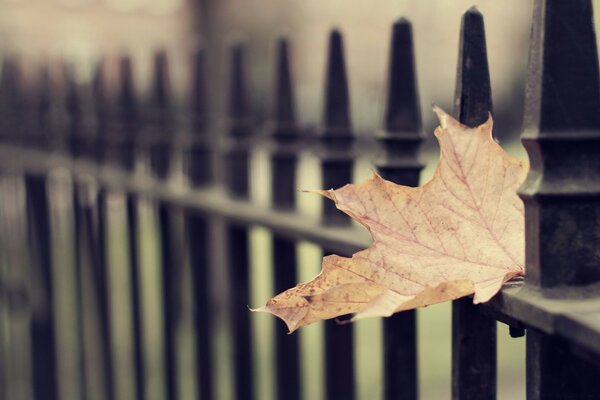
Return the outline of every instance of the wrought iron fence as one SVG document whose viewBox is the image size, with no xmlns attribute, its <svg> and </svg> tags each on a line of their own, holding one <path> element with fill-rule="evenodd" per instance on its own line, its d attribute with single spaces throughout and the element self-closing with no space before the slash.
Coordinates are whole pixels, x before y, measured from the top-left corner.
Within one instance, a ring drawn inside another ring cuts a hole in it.
<svg viewBox="0 0 600 400">
<path fill-rule="evenodd" d="M 244 73 L 244 44 L 238 42 L 231 47 L 228 122 L 225 132 L 215 132 L 207 108 L 205 51 L 196 51 L 185 119 L 175 110 L 169 90 L 166 54 L 156 54 L 152 96 L 143 105 L 134 87 L 130 58 L 120 60 L 120 84 L 116 93 L 106 93 L 100 64 L 86 97 L 65 72 L 65 110 L 57 110 L 49 74 L 45 71 L 35 93 L 28 97 L 19 83 L 18 65 L 11 60 L 4 63 L 0 88 L 2 192 L 2 265 L 0 282 L 0 394 L 7 399 L 88 398 L 115 398 L 115 357 L 119 357 L 111 308 L 115 295 L 108 273 L 111 233 L 107 226 L 107 212 L 112 196 L 121 196 L 124 206 L 127 288 L 123 306 L 130 311 L 133 394 L 138 399 L 146 398 L 153 373 L 146 357 L 143 293 L 152 289 L 144 287 L 141 207 L 151 207 L 157 215 L 160 250 L 160 300 L 162 368 L 168 399 L 183 397 L 178 391 L 177 323 L 185 301 L 192 301 L 197 394 L 202 399 L 215 398 L 213 309 L 211 301 L 211 274 L 218 268 L 227 268 L 231 289 L 231 336 L 234 365 L 233 378 L 235 399 L 254 399 L 253 354 L 249 305 L 249 228 L 257 224 L 272 231 L 275 291 L 295 285 L 297 241 L 315 242 L 327 253 L 349 254 L 368 245 L 368 238 L 329 202 L 324 202 L 320 221 L 302 216 L 295 209 L 297 157 L 306 147 L 306 131 L 296 124 L 293 85 L 287 39 L 277 41 L 275 107 L 266 131 L 271 144 L 271 209 L 249 202 L 252 146 L 256 145 Z M 496 397 L 496 320 L 510 324 L 512 335 L 521 336 L 527 331 L 527 399 L 589 399 L 600 397 L 600 325 L 598 233 L 600 210 L 598 195 L 600 96 L 597 53 L 590 0 L 537 0 L 534 11 L 523 140 L 531 160 L 531 173 L 520 191 L 526 207 L 527 275 L 524 281 L 510 284 L 487 305 L 474 306 L 468 297 L 454 302 L 452 316 L 452 397 L 456 399 L 492 399 Z M 416 187 L 422 166 L 416 158 L 422 135 L 410 22 L 402 18 L 392 28 L 387 104 L 382 134 L 377 139 L 385 152 L 376 167 L 386 179 Z M 351 181 L 355 157 L 342 34 L 335 30 L 330 33 L 323 121 L 317 140 L 323 187 L 339 187 Z M 466 125 L 483 123 L 492 107 L 483 16 L 472 8 L 463 16 L 454 114 Z M 384 398 L 417 399 L 416 311 L 406 311 L 384 320 Z M 325 394 L 328 399 L 354 399 L 353 327 L 325 322 Z M 276 359 L 274 378 L 277 399 L 297 399 L 302 392 L 298 335 L 288 335 L 279 325 L 273 343 Z M 58 291 L 73 290 L 77 301 L 68 307 L 75 321 L 73 326 L 60 325 L 57 315 L 66 311 Z M 171 183 L 170 166 L 181 159 L 188 185 L 185 190 Z M 70 348 L 73 376 L 60 376 L 59 351 Z M 56 272 L 67 256 L 76 262 L 70 278 L 57 282 Z M 56 226 L 59 215 L 68 216 L 73 242 L 69 245 Z M 14 369 L 31 371 L 31 387 L 12 378 Z M 58 346 L 57 333 L 72 328 L 71 342 Z M 222 182 L 215 177 L 214 155 L 221 157 Z M 223 146 L 216 151 L 212 134 L 221 136 Z M 186 277 L 190 279 L 191 295 L 182 288 Z M 71 393 L 60 385 L 77 381 Z M 215 225 L 222 224 L 224 236 L 215 235 Z M 60 211 L 53 207 L 53 197 L 60 197 Z"/>
</svg>

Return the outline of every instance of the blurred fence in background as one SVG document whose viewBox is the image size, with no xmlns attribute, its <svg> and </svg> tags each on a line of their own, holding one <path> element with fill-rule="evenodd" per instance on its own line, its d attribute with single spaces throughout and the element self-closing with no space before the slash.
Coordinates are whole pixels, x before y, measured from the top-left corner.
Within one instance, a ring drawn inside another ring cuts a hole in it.
<svg viewBox="0 0 600 400">
<path fill-rule="evenodd" d="M 287 399 L 418 398 L 419 387 L 417 311 L 403 312 L 384 320 L 381 335 L 355 345 L 355 326 L 326 321 L 321 330 L 287 336 L 281 323 L 274 324 L 266 342 L 247 307 L 255 304 L 255 288 L 274 294 L 306 278 L 303 245 L 313 243 L 311 265 L 315 270 L 323 253 L 348 255 L 370 244 L 367 232 L 351 224 L 329 201 L 303 208 L 295 193 L 305 175 L 319 175 L 320 187 L 338 187 L 352 181 L 357 162 L 364 166 L 376 148 L 365 135 L 355 143 L 343 35 L 336 29 L 329 35 L 321 126 L 309 129 L 298 123 L 293 74 L 292 38 L 277 40 L 272 108 L 266 118 L 257 118 L 247 79 L 247 48 L 243 40 L 230 44 L 228 60 L 227 109 L 224 118 L 215 117 L 211 86 L 221 73 L 210 74 L 211 42 L 191 53 L 185 103 L 174 101 L 167 54 L 161 50 L 154 56 L 150 91 L 143 97 L 137 85 L 131 56 L 95 64 L 91 80 L 82 84 L 69 64 L 42 68 L 34 85 L 25 85 L 17 58 L 4 57 L 0 81 L 0 246 L 0 396 L 7 399 L 96 399 L 283 398 Z M 598 389 L 599 313 L 596 285 L 600 275 L 595 251 L 597 214 L 596 170 L 600 97 L 597 55 L 591 1 L 536 0 L 534 11 L 524 135 L 532 162 L 532 173 L 521 193 L 527 209 L 527 279 L 510 285 L 486 306 L 473 306 L 469 298 L 454 302 L 452 313 L 452 397 L 458 399 L 494 399 L 497 392 L 496 320 L 509 324 L 512 337 L 527 335 L 527 399 L 595 398 Z M 402 18 L 392 28 L 383 128 L 377 138 L 383 152 L 375 164 L 382 176 L 405 185 L 417 186 L 423 165 L 416 156 L 423 139 L 411 24 Z M 493 105 L 482 14 L 471 8 L 463 17 L 453 113 L 465 124 L 483 123 Z M 268 201 L 252 202 L 257 183 L 270 185 Z M 355 361 L 365 353 L 379 354 L 380 366 Z M 107 69 L 118 70 L 118 84 L 107 85 Z M 268 233 L 257 247 L 253 233 L 258 227 Z M 375 381 L 370 386 L 360 382 L 365 373 Z M 421 381 L 421 393 L 428 393 L 428 381 Z M 274 363 L 260 361 L 267 354 L 273 355 Z"/>
</svg>

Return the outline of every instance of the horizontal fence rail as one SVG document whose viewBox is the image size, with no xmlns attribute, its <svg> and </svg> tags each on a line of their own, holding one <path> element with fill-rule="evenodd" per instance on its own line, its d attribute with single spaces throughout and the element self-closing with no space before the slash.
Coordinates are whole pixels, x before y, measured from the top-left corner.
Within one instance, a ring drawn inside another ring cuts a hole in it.
<svg viewBox="0 0 600 400">
<path fill-rule="evenodd" d="M 250 311 L 252 276 L 252 230 L 258 226 L 268 229 L 273 275 L 264 277 L 277 293 L 298 283 L 300 242 L 314 243 L 322 254 L 350 255 L 372 243 L 367 231 L 353 225 L 330 201 L 323 201 L 321 215 L 303 215 L 296 198 L 301 157 L 309 151 L 318 159 L 321 187 L 336 188 L 352 181 L 354 164 L 363 155 L 355 144 L 343 35 L 339 30 L 330 31 L 324 82 L 324 107 L 317 140 L 297 123 L 292 38 L 276 40 L 273 104 L 265 128 L 257 127 L 247 76 L 248 48 L 242 40 L 229 46 L 228 108 L 221 124 L 211 113 L 209 64 L 214 56 L 201 46 L 190 54 L 190 78 L 184 108 L 178 106 L 169 82 L 169 60 L 164 50 L 155 54 L 150 94 L 144 99 L 135 87 L 132 60 L 127 55 L 117 60 L 118 86 L 109 91 L 106 78 L 109 59 L 99 63 L 87 85 L 77 83 L 74 70 L 66 65 L 54 70 L 44 65 L 33 91 L 28 91 L 15 59 L 4 59 L 0 79 L 0 398 L 13 399 L 258 399 L 256 331 Z M 597 255 L 600 208 L 597 195 L 600 92 L 597 53 L 590 0 L 535 0 L 523 139 L 531 161 L 531 173 L 519 192 L 526 209 L 527 278 L 509 283 L 487 304 L 474 306 L 470 297 L 452 304 L 452 399 L 495 399 L 497 395 L 496 320 L 509 325 L 511 336 L 527 336 L 527 399 L 593 399 L 600 393 L 600 264 Z M 375 164 L 378 174 L 401 185 L 417 186 L 423 166 L 417 155 L 423 140 L 411 23 L 403 17 L 392 26 L 384 123 L 376 137 L 382 151 Z M 483 17 L 474 7 L 463 14 L 453 115 L 466 126 L 484 123 L 493 107 Z M 383 320 L 381 351 L 383 360 L 381 393 L 372 398 L 419 399 L 417 310 L 402 312 Z M 322 325 L 324 399 L 358 399 L 354 325 L 329 320 Z M 298 334 L 287 335 L 282 322 L 273 324 L 273 397 L 280 399 L 304 399 L 314 392 L 306 384 L 303 343 Z M 267 142 L 270 179 L 270 206 L 252 202 L 253 152 Z M 225 356 L 230 358 L 230 379 L 224 384 L 218 381 Z M 226 341 L 229 354 L 221 352 Z"/>
</svg>

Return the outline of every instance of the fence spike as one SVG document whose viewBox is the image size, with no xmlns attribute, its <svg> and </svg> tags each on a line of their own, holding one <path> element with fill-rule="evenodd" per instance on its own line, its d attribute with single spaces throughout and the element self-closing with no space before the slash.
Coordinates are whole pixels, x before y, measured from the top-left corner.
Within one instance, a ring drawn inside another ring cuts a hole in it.
<svg viewBox="0 0 600 400">
<path fill-rule="evenodd" d="M 600 112 L 600 86 L 597 49 L 591 0 L 536 0 L 534 4 L 533 24 L 531 36 L 523 134 L 522 139 L 531 161 L 531 171 L 518 192 L 525 203 L 526 285 L 547 293 L 555 300 L 568 301 L 575 297 L 586 296 L 584 288 L 600 283 L 600 265 L 598 261 L 598 227 L 600 223 Z M 547 335 L 532 328 L 527 328 L 527 398 L 533 400 L 551 398 L 583 398 L 600 391 L 599 366 L 580 357 L 583 353 L 568 350 L 564 341 L 554 335 Z"/>
<path fill-rule="evenodd" d="M 138 111 L 132 67 L 132 59 L 128 56 L 122 56 L 119 61 L 119 78 L 118 101 L 118 123 L 129 126 L 138 124 Z"/>
<path fill-rule="evenodd" d="M 153 103 L 153 111 L 156 115 L 158 126 L 163 128 L 167 126 L 171 123 L 171 105 L 168 60 L 167 54 L 165 50 L 160 50 L 155 53 L 154 60 L 154 75 L 152 99 Z"/>
<path fill-rule="evenodd" d="M 343 51 L 343 41 L 341 33 L 335 28 L 331 33 L 329 39 L 329 45 L 328 60 L 326 76 L 325 99 L 324 124 L 326 129 L 348 133 L 351 126 L 350 118 L 349 99 L 349 94 L 346 71 L 345 61 Z"/>
<path fill-rule="evenodd" d="M 496 399 L 496 322 L 482 314 L 479 306 L 474 306 L 471 298 L 463 298 L 453 302 L 452 307 L 452 398 L 463 400 L 487 399 L 492 400 Z M 462 123 L 469 126 L 477 126 L 486 121 L 492 109 L 492 100 L 483 15 L 473 6 L 462 16 L 459 56 L 455 93 L 454 115 Z"/>
<path fill-rule="evenodd" d="M 416 77 L 413 47 L 412 28 L 410 23 L 406 18 L 401 18 L 393 25 L 390 52 L 388 87 L 388 96 L 384 121 L 384 132 L 377 138 L 386 154 L 376 164 L 379 172 L 384 178 L 404 185 L 417 186 L 419 182 L 419 173 L 423 166 L 418 160 L 417 153 L 422 141 L 420 108 Z"/>
<path fill-rule="evenodd" d="M 108 116 L 108 106 L 105 85 L 105 78 L 104 74 L 105 64 L 104 60 L 100 59 L 95 66 L 93 73 L 91 84 L 91 94 L 93 105 L 93 110 L 97 125 L 104 125 Z"/>
<path fill-rule="evenodd" d="M 190 101 L 194 131 L 198 133 L 204 132 L 207 128 L 209 111 L 208 109 L 207 94 L 206 69 L 205 50 L 200 45 L 193 54 L 193 86 L 191 92 L 191 97 Z"/>
<path fill-rule="evenodd" d="M 417 155 L 419 147 L 423 140 L 421 133 L 421 119 L 416 77 L 411 23 L 406 18 L 401 18 L 392 26 L 392 39 L 390 49 L 388 88 L 388 99 L 384 121 L 384 130 L 378 139 L 385 153 L 384 157 L 376 163 L 380 175 L 386 179 L 402 185 L 417 186 L 422 165 L 419 161 Z M 384 366 L 384 400 L 399 398 L 416 400 L 418 392 L 416 330 L 416 314 L 414 310 L 409 310 L 384 319 L 383 324 Z"/>
<path fill-rule="evenodd" d="M 489 112 L 492 112 L 492 103 L 491 90 L 483 16 L 473 5 L 462 17 L 459 53 L 455 93 L 454 116 L 466 126 L 478 126 L 487 120 Z"/>
<path fill-rule="evenodd" d="M 295 203 L 295 172 L 299 142 L 299 131 L 295 120 L 294 97 L 288 51 L 289 47 L 288 40 L 281 37 L 277 42 L 275 87 L 274 92 L 274 106 L 272 118 L 271 132 L 274 145 L 272 156 L 273 169 L 272 192 L 273 206 L 281 208 L 293 208 Z"/>
<path fill-rule="evenodd" d="M 242 400 L 254 400 L 254 380 L 252 372 L 253 359 L 252 332 L 250 325 L 249 313 L 244 308 L 248 304 L 250 279 L 249 272 L 249 234 L 248 227 L 229 224 L 226 229 L 227 241 L 227 250 L 231 255 L 229 259 L 229 267 L 232 291 L 231 301 L 232 311 L 231 318 L 233 329 L 237 333 L 233 338 L 232 347 L 236 361 L 233 371 L 236 398 Z M 248 199 L 250 194 L 250 159 L 248 138 L 252 132 L 249 122 L 249 115 L 244 68 L 245 64 L 244 59 L 245 45 L 242 41 L 233 43 L 230 50 L 229 115 L 230 123 L 228 133 L 229 145 L 225 154 L 226 170 L 226 186 L 231 196 L 240 199 Z"/>
<path fill-rule="evenodd" d="M 548 288 L 560 285 L 577 286 L 600 281 L 600 269 L 597 259 L 596 225 L 600 220 L 600 206 L 594 198 L 600 194 L 600 163 L 598 143 L 600 136 L 600 82 L 592 6 L 591 0 L 575 0 L 567 3 L 553 0 L 536 0 L 535 5 L 526 96 L 526 110 L 522 139 L 531 160 L 531 172 L 519 192 L 525 203 L 527 255 L 526 260 L 526 283 Z"/>
<path fill-rule="evenodd" d="M 401 18 L 393 25 L 392 40 L 390 52 L 390 69 L 388 87 L 388 99 L 384 127 L 387 132 L 421 132 L 421 117 L 415 70 L 412 31 L 411 23 L 405 18 Z"/>
<path fill-rule="evenodd" d="M 65 78 L 65 108 L 71 121 L 71 122 L 80 120 L 82 115 L 82 100 L 79 86 L 76 80 L 76 73 L 74 67 L 71 65 L 64 65 L 65 70 L 64 74 Z"/>
<path fill-rule="evenodd" d="M 213 178 L 213 169 L 211 153 L 211 140 L 209 126 L 210 122 L 209 113 L 207 76 L 206 53 L 204 46 L 199 45 L 192 54 L 192 73 L 191 77 L 192 87 L 189 101 L 189 105 L 191 116 L 192 133 L 188 138 L 188 143 L 184 152 L 184 165 L 186 174 L 192 186 L 197 187 L 209 184 Z"/>
<path fill-rule="evenodd" d="M 287 127 L 295 124 L 295 115 L 294 98 L 288 54 L 288 40 L 284 38 L 280 38 L 277 43 L 277 67 L 274 119 L 275 124 L 280 127 Z"/>
<path fill-rule="evenodd" d="M 271 195 L 273 207 L 280 209 L 293 210 L 295 206 L 297 154 L 299 149 L 298 130 L 295 124 L 295 114 L 292 81 L 288 50 L 289 46 L 287 39 L 281 38 L 276 42 L 277 50 L 275 65 L 276 69 L 274 97 L 274 107 L 272 119 L 272 138 L 275 144 L 271 157 L 271 168 L 272 174 Z M 276 372 L 276 398 L 291 400 L 296 400 L 300 399 L 301 389 L 299 350 L 299 344 L 297 335 L 286 335 L 285 325 L 281 322 L 274 324 Z M 274 235 L 272 240 L 273 246 L 272 254 L 274 267 L 273 272 L 274 287 L 277 293 L 297 284 L 296 268 L 296 243 L 290 239 Z"/>
<path fill-rule="evenodd" d="M 22 85 L 22 76 L 19 61 L 16 57 L 7 57 L 3 59 L 0 77 L 0 112 L 2 116 L 0 123 L 1 129 L 0 135 L 13 141 L 18 141 L 22 139 L 22 120 L 25 104 L 25 100 Z"/>
<path fill-rule="evenodd" d="M 50 144 L 52 130 L 53 126 L 52 111 L 52 96 L 50 70 L 47 64 L 44 64 L 40 69 L 37 82 L 35 89 L 36 96 L 35 111 L 34 109 L 35 116 L 32 124 L 35 130 L 32 134 L 34 144 L 43 148 Z"/>
<path fill-rule="evenodd" d="M 532 32 L 530 60 L 526 93 L 526 107 L 524 125 L 527 130 L 551 131 L 568 130 L 600 129 L 600 85 L 598 67 L 598 58 L 591 0 L 579 0 L 568 2 L 545 0 L 536 2 L 534 10 L 534 24 Z"/>
<path fill-rule="evenodd" d="M 233 44 L 231 48 L 231 57 L 229 93 L 229 117 L 232 124 L 231 135 L 234 136 L 244 135 L 246 130 L 245 126 L 247 122 L 249 110 L 248 110 L 246 86 L 244 68 L 244 45 L 241 41 Z"/>
<path fill-rule="evenodd" d="M 349 106 L 349 95 L 343 49 L 342 34 L 337 30 L 333 30 L 330 35 L 329 44 L 329 50 L 326 71 L 324 123 L 321 139 L 324 148 L 321 155 L 322 188 L 338 188 L 352 181 L 352 173 L 354 157 L 351 151 L 352 135 Z M 353 342 L 353 330 L 351 326 L 341 326 L 331 320 L 325 322 L 325 344 L 326 348 L 325 361 L 325 394 L 327 399 L 343 398 L 351 400 L 355 398 L 355 380 Z M 324 225 L 347 226 L 351 223 L 350 219 L 336 208 L 334 203 L 324 198 L 323 202 L 322 221 Z M 323 254 L 327 255 L 333 252 L 324 247 Z"/>
<path fill-rule="evenodd" d="M 118 86 L 116 92 L 116 109 L 114 115 L 114 127 L 107 131 L 108 144 L 107 149 L 110 158 L 118 164 L 130 171 L 134 169 L 135 163 L 135 148 L 138 137 L 138 133 L 140 122 L 140 114 L 137 96 L 133 74 L 133 67 L 131 58 L 126 55 L 122 55 L 118 61 Z"/>
</svg>

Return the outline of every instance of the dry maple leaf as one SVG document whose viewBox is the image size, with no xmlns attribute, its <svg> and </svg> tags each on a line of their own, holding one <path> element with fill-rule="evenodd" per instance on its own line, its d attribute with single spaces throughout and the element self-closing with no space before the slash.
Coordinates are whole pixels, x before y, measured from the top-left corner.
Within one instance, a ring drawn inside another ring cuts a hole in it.
<svg viewBox="0 0 600 400">
<path fill-rule="evenodd" d="M 492 118 L 477 128 L 465 127 L 439 108 L 433 107 L 441 123 L 434 133 L 440 144 L 440 159 L 434 177 L 423 186 L 416 188 L 397 185 L 376 175 L 369 180 L 357 185 L 349 184 L 339 189 L 317 192 L 335 201 L 338 208 L 366 227 L 373 237 L 372 245 L 349 258 L 333 255 L 324 257 L 321 273 L 310 282 L 301 284 L 278 295 L 258 310 L 271 313 L 283 319 L 291 332 L 304 325 L 350 313 L 357 313 L 353 319 L 377 316 L 389 316 L 396 312 L 459 298 L 474 293 L 474 304 L 487 301 L 498 292 L 505 281 L 524 273 L 524 205 L 515 192 L 527 175 L 528 163 L 509 156 L 492 138 Z"/>
</svg>

